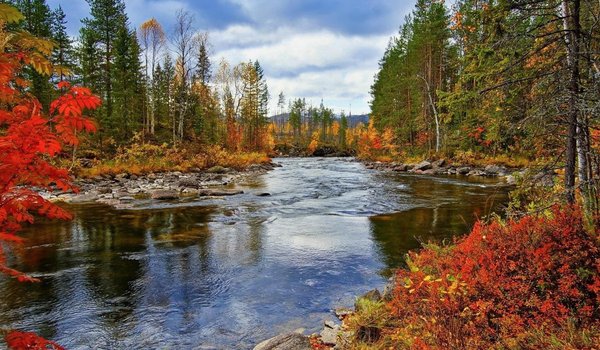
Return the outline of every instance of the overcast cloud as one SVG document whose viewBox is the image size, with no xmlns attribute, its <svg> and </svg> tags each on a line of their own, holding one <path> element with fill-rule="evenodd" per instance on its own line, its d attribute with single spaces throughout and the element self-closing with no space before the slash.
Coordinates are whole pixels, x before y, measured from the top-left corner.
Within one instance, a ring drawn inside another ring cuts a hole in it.
<svg viewBox="0 0 600 350">
<path fill-rule="evenodd" d="M 215 67 L 223 56 L 232 64 L 250 60 L 259 60 L 264 70 L 272 98 L 272 112 L 280 90 L 289 98 L 303 97 L 317 106 L 323 98 L 326 105 L 334 108 L 336 112 L 352 109 L 353 114 L 368 113 L 369 90 L 380 59 L 391 36 L 396 34 L 404 18 L 414 6 L 414 1 L 366 0 L 170 0 L 165 1 L 145 0 L 125 0 L 128 15 L 132 25 L 138 27 L 144 21 L 154 16 L 170 32 L 178 9 L 186 9 L 195 15 L 197 30 L 209 32 L 212 49 L 212 57 Z M 48 0 L 50 7 L 62 6 L 68 17 L 70 35 L 77 35 L 81 18 L 88 16 L 89 8 L 85 0 Z"/>
</svg>

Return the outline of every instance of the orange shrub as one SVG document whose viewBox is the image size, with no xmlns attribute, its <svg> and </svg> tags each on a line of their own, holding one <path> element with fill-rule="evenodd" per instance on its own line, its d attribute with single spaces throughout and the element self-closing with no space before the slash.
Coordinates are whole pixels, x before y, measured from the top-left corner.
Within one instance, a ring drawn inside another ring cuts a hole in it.
<svg viewBox="0 0 600 350">
<path fill-rule="evenodd" d="M 521 220 L 504 224 L 498 220 L 489 224 L 478 223 L 469 235 L 450 247 L 429 246 L 419 253 L 411 253 L 407 261 L 410 269 L 398 271 L 393 298 L 389 304 L 395 323 L 389 330 L 389 341 L 400 348 L 430 349 L 467 348 L 483 349 L 498 348 L 593 348 L 594 344 L 600 344 L 600 249 L 597 240 L 586 233 L 579 209 L 554 209 L 552 217 L 526 217 Z"/>
</svg>

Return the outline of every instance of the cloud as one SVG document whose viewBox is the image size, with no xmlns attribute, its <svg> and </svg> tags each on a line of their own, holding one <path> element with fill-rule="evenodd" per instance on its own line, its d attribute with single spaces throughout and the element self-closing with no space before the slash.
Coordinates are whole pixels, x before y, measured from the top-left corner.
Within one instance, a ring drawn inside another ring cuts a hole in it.
<svg viewBox="0 0 600 350">
<path fill-rule="evenodd" d="M 375 35 L 365 36 L 341 34 L 324 29 L 301 33 L 296 32 L 290 27 L 281 27 L 274 31 L 267 31 L 248 26 L 233 26 L 225 30 L 211 33 L 211 41 L 216 43 L 215 57 L 225 57 L 230 63 L 245 62 L 258 59 L 265 72 L 271 93 L 274 97 L 282 90 L 287 97 L 305 97 L 317 105 L 323 97 L 327 105 L 331 101 L 337 105 L 332 105 L 336 110 L 343 109 L 347 111 L 353 102 L 355 111 L 368 112 L 368 92 L 381 57 L 389 39 L 389 35 Z"/>
<path fill-rule="evenodd" d="M 145 20 L 154 17 L 162 24 L 167 34 L 171 34 L 177 10 L 182 9 L 193 13 L 198 31 L 209 31 L 215 67 L 223 56 L 232 64 L 250 60 L 259 60 L 267 78 L 274 106 L 277 94 L 282 90 L 287 97 L 305 97 L 317 105 L 323 97 L 325 103 L 339 110 L 349 110 L 351 103 L 353 112 L 368 113 L 369 89 L 390 36 L 396 33 L 405 16 L 414 7 L 414 1 L 378 0 L 197 0 L 124 0 L 131 25 L 137 28 Z M 47 0 L 52 9 L 60 4 L 67 15 L 70 34 L 76 36 L 80 25 L 80 19 L 89 16 L 89 7 L 85 0 Z"/>
</svg>

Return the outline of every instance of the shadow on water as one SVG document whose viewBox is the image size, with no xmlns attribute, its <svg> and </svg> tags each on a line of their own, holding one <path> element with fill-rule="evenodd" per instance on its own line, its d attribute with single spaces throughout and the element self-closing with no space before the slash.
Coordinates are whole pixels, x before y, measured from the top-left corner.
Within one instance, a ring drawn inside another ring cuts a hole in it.
<svg viewBox="0 0 600 350">
<path fill-rule="evenodd" d="M 117 210 L 97 204 L 70 206 L 76 217 L 72 222 L 39 221 L 23 232 L 27 242 L 21 251 L 15 251 L 9 265 L 40 278 L 42 283 L 25 285 L 0 276 L 0 326 L 35 331 L 71 349 L 105 348 L 110 349 L 169 348 L 250 349 L 260 340 L 301 327 L 316 332 L 333 307 L 352 305 L 355 296 L 375 287 L 381 287 L 392 269 L 401 266 L 406 252 L 419 246 L 422 241 L 449 239 L 468 230 L 476 218 L 497 210 L 505 203 L 507 190 L 494 181 L 447 177 L 422 177 L 382 173 L 365 169 L 361 164 L 343 159 L 279 159 L 283 167 L 239 185 L 245 194 L 225 199 L 202 199 L 168 202 L 140 202 L 137 210 Z M 271 196 L 258 197 L 265 192 Z"/>
</svg>

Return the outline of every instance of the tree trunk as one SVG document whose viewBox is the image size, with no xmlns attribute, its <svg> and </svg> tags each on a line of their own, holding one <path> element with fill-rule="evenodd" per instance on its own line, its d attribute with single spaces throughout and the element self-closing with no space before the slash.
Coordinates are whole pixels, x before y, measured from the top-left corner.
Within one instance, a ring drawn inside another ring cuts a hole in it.
<svg viewBox="0 0 600 350">
<path fill-rule="evenodd" d="M 579 114 L 578 105 L 579 83 L 579 50 L 580 28 L 579 18 L 580 12 L 580 0 L 562 0 L 563 17 L 564 17 L 563 23 L 566 34 L 565 40 L 567 51 L 567 63 L 569 71 L 569 91 L 567 121 L 567 134 L 565 176 L 565 189 L 567 202 L 571 204 L 575 203 L 575 176 L 577 153 L 577 133 Z M 569 6 L 569 2 L 573 3 L 573 10 Z M 581 158 L 579 162 L 584 162 Z"/>
</svg>

